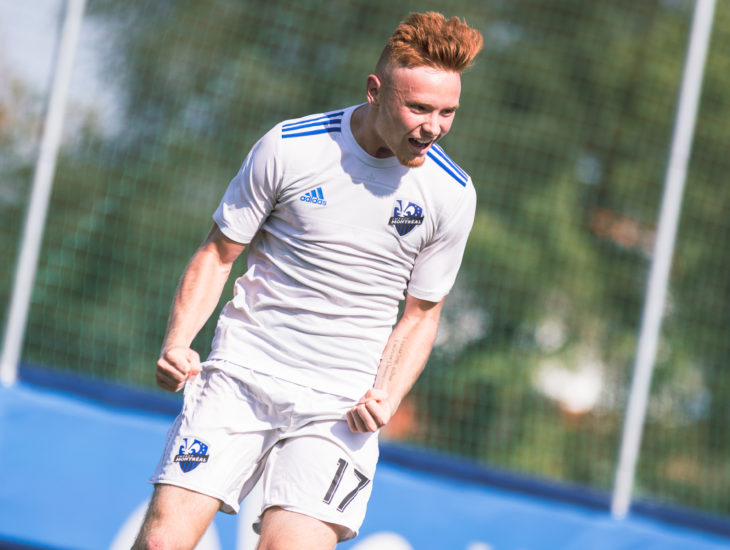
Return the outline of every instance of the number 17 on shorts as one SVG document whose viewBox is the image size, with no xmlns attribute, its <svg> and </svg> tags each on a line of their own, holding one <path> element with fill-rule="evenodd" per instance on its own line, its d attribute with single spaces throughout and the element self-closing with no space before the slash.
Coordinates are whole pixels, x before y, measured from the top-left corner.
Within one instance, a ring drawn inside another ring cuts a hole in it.
<svg viewBox="0 0 730 550">
<path fill-rule="evenodd" d="M 345 526 L 349 532 L 344 536 L 348 539 L 357 533 L 364 519 L 372 488 L 372 481 L 378 457 L 378 445 L 377 434 L 352 433 L 344 420 L 329 422 L 312 422 L 273 449 L 264 473 L 264 506 L 280 506 L 289 510 L 306 514 L 326 522 Z"/>
<path fill-rule="evenodd" d="M 357 479 L 357 484 L 348 492 L 344 496 L 337 506 L 337 511 L 344 512 L 347 507 L 364 488 L 372 481 L 366 476 L 355 468 L 352 468 L 353 472 Z M 340 458 L 337 463 L 336 471 L 329 487 L 323 498 L 324 503 L 330 505 L 339 489 L 342 480 L 349 466 L 348 462 L 344 459 Z M 346 487 L 339 493 L 348 489 Z"/>
</svg>

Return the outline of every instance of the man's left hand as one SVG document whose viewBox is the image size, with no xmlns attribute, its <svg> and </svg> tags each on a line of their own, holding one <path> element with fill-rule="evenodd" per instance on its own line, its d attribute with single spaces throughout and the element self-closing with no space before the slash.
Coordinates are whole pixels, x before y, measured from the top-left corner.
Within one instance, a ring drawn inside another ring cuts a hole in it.
<svg viewBox="0 0 730 550">
<path fill-rule="evenodd" d="M 388 400 L 389 394 L 385 390 L 379 389 L 371 388 L 347 414 L 346 417 L 349 427 L 352 432 L 361 433 L 374 432 L 383 427 L 390 419 L 394 413 L 394 409 Z"/>
</svg>

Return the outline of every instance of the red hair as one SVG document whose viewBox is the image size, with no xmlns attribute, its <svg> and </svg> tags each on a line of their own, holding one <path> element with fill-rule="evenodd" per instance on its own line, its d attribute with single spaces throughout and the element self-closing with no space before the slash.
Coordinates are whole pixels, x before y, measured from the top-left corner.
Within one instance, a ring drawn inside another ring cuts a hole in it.
<svg viewBox="0 0 730 550">
<path fill-rule="evenodd" d="M 441 13 L 428 12 L 426 13 L 411 13 L 398 26 L 386 44 L 376 67 L 376 72 L 382 74 L 388 64 L 410 68 L 425 66 L 461 73 L 470 65 L 483 46 L 483 39 L 478 30 L 470 27 L 457 17 L 445 18 Z"/>
</svg>

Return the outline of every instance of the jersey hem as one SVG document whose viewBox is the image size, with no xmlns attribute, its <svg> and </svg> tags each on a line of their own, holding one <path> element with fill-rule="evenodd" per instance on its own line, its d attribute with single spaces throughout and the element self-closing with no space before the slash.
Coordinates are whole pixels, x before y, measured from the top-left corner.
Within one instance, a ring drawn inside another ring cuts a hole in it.
<svg viewBox="0 0 730 550">
<path fill-rule="evenodd" d="M 272 369 L 266 368 L 270 363 L 266 362 L 262 368 L 255 360 L 253 364 L 243 364 L 238 360 L 223 352 L 219 351 L 213 351 L 207 358 L 205 363 L 211 363 L 220 361 L 228 364 L 235 368 L 223 368 L 216 364 L 216 368 L 219 368 L 231 376 L 238 378 L 237 374 L 234 369 L 239 368 L 248 369 L 254 372 L 285 381 L 285 382 L 308 388 L 321 393 L 337 397 L 358 401 L 373 384 L 369 384 L 366 388 L 348 393 L 337 391 L 331 386 L 321 383 L 321 379 L 317 384 L 310 384 L 311 377 L 304 373 L 300 376 L 284 376 L 279 372 L 272 372 Z M 294 371 L 297 369 L 285 369 L 285 373 Z"/>
<path fill-rule="evenodd" d="M 448 294 L 448 292 L 433 292 L 423 291 L 415 287 L 410 287 L 410 285 L 406 291 L 408 295 L 421 300 L 437 303 L 441 302 Z"/>
<path fill-rule="evenodd" d="M 338 543 L 353 539 L 359 534 L 359 526 L 354 528 L 333 517 L 329 517 L 324 514 L 317 514 L 298 506 L 272 501 L 263 504 L 261 513 L 257 519 L 253 526 L 254 531 L 259 535 L 261 531 L 261 520 L 263 515 L 266 510 L 273 507 L 277 507 L 287 511 L 297 513 L 321 521 L 341 526 L 345 529 L 342 537 L 338 539 Z"/>
<path fill-rule="evenodd" d="M 147 481 L 152 484 L 159 484 L 175 486 L 195 492 L 218 500 L 221 502 L 220 511 L 231 515 L 235 515 L 239 512 L 240 506 L 237 502 L 233 503 L 227 498 L 221 495 L 220 493 L 201 488 L 193 484 L 179 481 L 175 479 L 169 479 L 162 476 L 153 476 Z"/>
<path fill-rule="evenodd" d="M 252 237 L 247 237 L 242 234 L 238 233 L 234 230 L 221 219 L 214 214 L 213 219 L 219 229 L 225 236 L 234 241 L 240 244 L 248 245 L 252 239 Z"/>
</svg>

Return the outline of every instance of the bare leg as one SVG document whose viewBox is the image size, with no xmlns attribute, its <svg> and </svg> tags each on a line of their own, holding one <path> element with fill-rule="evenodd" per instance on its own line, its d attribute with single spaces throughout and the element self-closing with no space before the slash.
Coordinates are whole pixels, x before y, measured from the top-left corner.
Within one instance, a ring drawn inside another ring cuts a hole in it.
<svg viewBox="0 0 730 550">
<path fill-rule="evenodd" d="M 205 532 L 219 508 L 220 501 L 212 497 L 172 485 L 158 484 L 155 488 L 151 501 L 142 526 L 133 547 L 133 550 L 192 550 Z"/>
<path fill-rule="evenodd" d="M 261 534 L 257 550 L 290 550 L 294 548 L 298 550 L 329 550 L 334 549 L 338 541 L 342 526 L 324 522 L 306 515 L 284 510 L 278 507 L 273 507 L 266 510 L 262 520 Z"/>
</svg>

